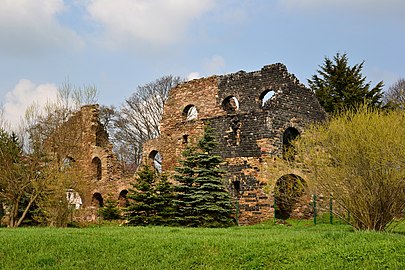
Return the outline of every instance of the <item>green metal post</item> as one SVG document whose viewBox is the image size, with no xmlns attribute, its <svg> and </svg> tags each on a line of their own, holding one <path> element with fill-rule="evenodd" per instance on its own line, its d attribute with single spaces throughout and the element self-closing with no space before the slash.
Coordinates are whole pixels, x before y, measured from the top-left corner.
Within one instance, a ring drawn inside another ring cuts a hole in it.
<svg viewBox="0 0 405 270">
<path fill-rule="evenodd" d="M 274 224 L 276 224 L 276 200 L 274 197 L 274 206 L 273 204 L 274 210 L 274 215 L 273 216 L 274 220 Z"/>
<path fill-rule="evenodd" d="M 333 198 L 331 193 L 330 198 L 330 224 L 333 224 Z"/>
<path fill-rule="evenodd" d="M 238 227 L 239 225 L 239 202 L 240 201 L 236 200 L 236 206 L 235 204 L 236 208 L 236 220 Z"/>
<path fill-rule="evenodd" d="M 315 193 L 313 196 L 313 202 L 314 218 L 314 223 L 316 226 L 317 222 L 317 212 L 316 203 L 317 197 Z"/>
</svg>

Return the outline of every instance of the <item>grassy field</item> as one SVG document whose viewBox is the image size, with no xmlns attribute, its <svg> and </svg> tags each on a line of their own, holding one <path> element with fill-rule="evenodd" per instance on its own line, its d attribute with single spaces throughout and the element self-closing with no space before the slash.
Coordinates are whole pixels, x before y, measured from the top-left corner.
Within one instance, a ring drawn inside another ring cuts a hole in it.
<svg viewBox="0 0 405 270">
<path fill-rule="evenodd" d="M 74 229 L 38 228 L 0 229 L 0 269 L 286 269 L 405 269 L 405 227 L 403 223 L 390 233 L 356 232 L 346 225 L 312 225 L 308 222 L 295 222 L 292 226 L 265 224 L 248 227 L 237 227 L 222 229 L 155 227 L 110 227 Z"/>
</svg>

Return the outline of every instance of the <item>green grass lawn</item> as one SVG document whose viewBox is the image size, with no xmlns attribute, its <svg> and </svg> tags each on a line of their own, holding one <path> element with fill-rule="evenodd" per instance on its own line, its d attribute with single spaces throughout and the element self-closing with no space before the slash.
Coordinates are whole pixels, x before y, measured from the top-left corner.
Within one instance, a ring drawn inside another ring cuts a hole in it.
<svg viewBox="0 0 405 270">
<path fill-rule="evenodd" d="M 312 225 L 308 222 L 294 222 L 292 226 L 265 224 L 248 227 L 236 227 L 223 229 L 156 227 L 109 227 L 76 229 L 36 228 L 0 229 L 0 269 L 282 269 L 286 268 L 293 269 L 405 269 L 405 229 L 403 224 L 395 228 L 396 232 L 387 233 L 365 232 L 356 232 L 346 225 Z"/>
</svg>

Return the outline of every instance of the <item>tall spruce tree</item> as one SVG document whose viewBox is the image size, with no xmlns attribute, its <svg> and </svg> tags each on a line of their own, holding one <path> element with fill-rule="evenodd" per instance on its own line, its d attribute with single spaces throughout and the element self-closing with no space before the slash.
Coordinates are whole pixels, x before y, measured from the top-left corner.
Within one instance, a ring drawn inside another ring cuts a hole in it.
<svg viewBox="0 0 405 270">
<path fill-rule="evenodd" d="M 198 143 L 196 147 L 188 147 L 183 153 L 183 160 L 180 161 L 181 165 L 175 169 L 176 173 L 174 177 L 178 184 L 175 188 L 176 190 L 176 199 L 174 200 L 176 208 L 176 221 L 178 225 L 183 226 L 223 227 L 230 226 L 235 224 L 234 211 L 229 194 L 224 185 L 223 172 L 219 167 L 222 160 L 220 156 L 211 153 L 216 144 L 214 139 L 213 130 L 208 126 L 206 126 L 204 135 Z"/>
<path fill-rule="evenodd" d="M 383 82 L 381 81 L 374 87 L 370 89 L 370 82 L 366 83 L 366 77 L 363 77 L 362 72 L 364 61 L 351 67 L 348 63 L 348 58 L 346 53 L 342 55 L 338 53 L 331 59 L 325 57 L 323 64 L 317 72 L 318 74 L 313 75 L 308 81 L 310 87 L 315 93 L 320 103 L 328 113 L 336 113 L 343 110 L 356 108 L 360 105 L 365 103 L 373 107 L 379 107 L 381 104 Z"/>
<path fill-rule="evenodd" d="M 127 196 L 129 199 L 129 205 L 126 210 L 126 215 L 129 225 L 170 225 L 173 220 L 173 214 L 174 210 L 173 205 L 173 186 L 168 181 L 167 176 L 163 174 L 159 174 L 149 166 L 145 165 L 137 172 L 136 181 L 132 185 L 135 189 L 130 189 Z"/>
</svg>

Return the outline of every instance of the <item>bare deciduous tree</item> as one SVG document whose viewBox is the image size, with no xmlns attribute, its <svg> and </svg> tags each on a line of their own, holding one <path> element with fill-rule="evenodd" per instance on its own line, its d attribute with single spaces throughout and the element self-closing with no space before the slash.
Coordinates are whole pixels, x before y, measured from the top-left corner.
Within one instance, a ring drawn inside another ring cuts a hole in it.
<svg viewBox="0 0 405 270">
<path fill-rule="evenodd" d="M 41 109 L 36 103 L 27 109 L 25 120 L 21 125 L 20 129 L 26 131 L 20 137 L 25 139 L 25 150 L 18 141 L 17 136 L 11 136 L 2 130 L 0 134 L 0 157 L 1 161 L 0 167 L 0 203 L 5 205 L 8 218 L 8 226 L 19 227 L 33 204 L 38 207 L 42 218 L 46 220 L 46 224 L 60 226 L 66 223 L 66 211 L 67 207 L 66 190 L 70 189 L 81 190 L 80 175 L 73 164 L 70 168 L 65 168 L 64 160 L 75 145 L 71 142 L 79 140 L 80 128 L 67 127 L 60 131 L 61 126 L 66 123 L 70 115 L 87 102 L 94 102 L 97 93 L 95 87 L 81 88 L 75 88 L 67 83 L 60 88 L 57 101 L 48 104 Z"/>
<path fill-rule="evenodd" d="M 58 99 L 42 108 L 34 105 L 28 109 L 26 114 L 27 124 L 27 132 L 29 136 L 29 142 L 31 153 L 45 155 L 47 159 L 46 174 L 46 185 L 43 191 L 36 201 L 39 208 L 36 218 L 42 223 L 53 226 L 63 226 L 66 224 L 69 211 L 66 196 L 67 190 L 82 191 L 86 190 L 88 184 L 84 181 L 83 172 L 79 171 L 75 162 L 66 163 L 67 161 L 78 148 L 84 128 L 81 122 L 68 123 L 70 117 L 79 110 L 81 106 L 96 103 L 97 89 L 93 86 L 78 88 L 73 86 L 69 83 L 65 83 L 59 88 Z"/>
<path fill-rule="evenodd" d="M 398 108 L 404 110 L 405 110 L 405 78 L 401 78 L 391 86 L 389 88 L 385 94 L 384 95 L 384 102 L 388 108 L 394 108 L 392 109 Z"/>
<path fill-rule="evenodd" d="M 115 150 L 120 160 L 136 166 L 140 163 L 142 152 L 142 145 L 147 140 L 155 138 L 160 135 L 160 123 L 163 112 L 163 107 L 168 97 L 170 89 L 183 81 L 178 77 L 174 77 L 170 75 L 162 77 L 154 81 L 142 86 L 138 86 L 136 92 L 128 98 L 117 113 L 117 117 L 114 123 L 114 131 L 112 135 L 113 141 L 115 145 Z"/>
<path fill-rule="evenodd" d="M 14 134 L 10 135 L 0 128 L 0 157 L 1 161 L 0 166 L 0 204 L 6 208 L 7 220 L 5 223 L 10 227 L 16 227 L 20 226 L 27 215 L 30 208 L 43 191 L 46 180 L 43 173 L 43 165 L 41 157 L 33 156 L 24 156 L 21 145 Z"/>
</svg>

